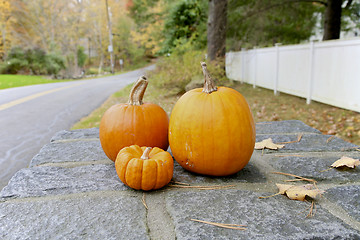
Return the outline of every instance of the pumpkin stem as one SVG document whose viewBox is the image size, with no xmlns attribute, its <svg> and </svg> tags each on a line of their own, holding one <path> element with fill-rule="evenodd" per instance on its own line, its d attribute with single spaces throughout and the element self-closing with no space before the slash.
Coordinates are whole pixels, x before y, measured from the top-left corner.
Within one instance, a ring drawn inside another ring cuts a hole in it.
<svg viewBox="0 0 360 240">
<path fill-rule="evenodd" d="M 201 62 L 202 69 L 204 76 L 204 87 L 202 92 L 204 92 L 208 94 L 213 93 L 211 92 L 217 91 L 217 88 L 207 69 L 207 66 L 205 62 Z"/>
<path fill-rule="evenodd" d="M 130 105 L 142 105 L 143 103 L 143 97 L 148 84 L 148 81 L 146 77 L 145 76 L 141 76 L 136 82 L 133 86 L 130 92 L 128 103 Z"/>
<path fill-rule="evenodd" d="M 149 154 L 152 148 L 151 147 L 147 147 L 144 151 L 141 157 L 141 159 L 145 160 L 149 159 Z"/>
</svg>

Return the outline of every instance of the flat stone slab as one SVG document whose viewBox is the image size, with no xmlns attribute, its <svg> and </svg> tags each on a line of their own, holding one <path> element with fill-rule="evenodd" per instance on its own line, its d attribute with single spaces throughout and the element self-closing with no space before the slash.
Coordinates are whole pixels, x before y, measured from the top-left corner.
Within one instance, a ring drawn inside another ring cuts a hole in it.
<svg viewBox="0 0 360 240">
<path fill-rule="evenodd" d="M 29 167 L 37 166 L 48 163 L 80 162 L 102 161 L 106 160 L 109 164 L 114 162 L 110 161 L 103 151 L 99 140 L 84 140 L 82 141 L 53 142 L 44 146 L 36 156 L 32 159 L 30 163 Z"/>
<path fill-rule="evenodd" d="M 285 147 L 277 150 L 273 150 L 265 149 L 264 153 L 270 153 L 293 152 L 319 152 L 350 151 L 355 151 L 359 146 L 347 142 L 339 138 L 332 135 L 310 134 L 303 134 L 299 142 L 295 142 L 298 138 L 298 134 L 292 134 L 270 135 L 265 134 L 263 135 L 256 135 L 256 142 L 259 142 L 265 139 L 271 138 L 274 143 L 285 143 Z M 261 150 L 254 150 L 257 151 L 263 151 Z M 293 143 L 287 143 L 288 142 L 292 142 Z"/>
<path fill-rule="evenodd" d="M 284 120 L 286 121 L 282 121 L 262 122 L 256 123 L 256 131 L 257 135 L 262 134 L 277 134 L 296 133 L 314 133 L 321 134 L 321 132 L 320 131 L 309 126 L 298 120 Z"/>
<path fill-rule="evenodd" d="M 246 182 L 251 183 L 266 182 L 266 178 L 259 170 L 250 160 L 248 164 L 241 170 L 237 173 L 233 175 L 224 177 L 217 177 L 205 176 L 193 173 L 188 171 L 184 169 L 174 160 L 174 169 L 173 180 L 179 182 L 183 182 L 191 184 L 207 183 L 212 184 L 216 184 L 236 182 L 240 182 L 244 183 Z"/>
<path fill-rule="evenodd" d="M 70 168 L 56 167 L 47 166 L 41 167 L 36 167 L 23 169 L 16 173 L 5 188 L 0 193 L 0 199 L 13 198 L 38 197 L 43 196 L 69 194 L 94 191 L 119 190 L 125 190 L 129 189 L 120 180 L 116 173 L 114 165 L 94 164 L 96 165 L 88 165 Z"/>
<path fill-rule="evenodd" d="M 88 129 L 82 129 L 67 131 L 69 130 L 63 130 L 58 132 L 52 137 L 51 142 L 63 140 L 76 139 L 90 139 L 99 138 L 99 128 L 90 128 Z"/>
<path fill-rule="evenodd" d="M 288 155 L 284 154 L 280 154 L 268 156 L 263 156 L 266 162 L 268 163 L 278 171 L 281 172 L 293 174 L 304 177 L 314 179 L 321 182 L 326 183 L 334 183 L 341 184 L 355 181 L 359 180 L 360 176 L 360 168 L 348 169 L 340 169 L 330 168 L 331 164 L 345 155 L 349 157 L 358 158 L 360 157 L 360 154 L 353 152 L 351 153 L 334 153 L 330 154 L 326 153 L 306 153 L 290 154 Z"/>
<path fill-rule="evenodd" d="M 277 196 L 273 198 L 265 199 L 257 198 L 264 195 L 258 193 L 240 190 L 207 190 L 205 191 L 195 191 L 170 192 L 167 197 L 167 208 L 174 222 L 176 235 L 177 239 L 325 239 L 342 239 L 345 237 L 349 239 L 360 239 L 360 232 L 354 230 L 320 206 L 317 206 L 316 212 L 316 216 L 311 218 L 305 218 L 309 209 L 309 203 L 298 201 L 290 200 L 283 196 Z M 195 219 L 213 222 L 233 224 L 242 224 L 247 225 L 247 230 L 243 231 L 230 229 L 221 228 L 202 223 L 191 221 L 191 219 Z"/>
<path fill-rule="evenodd" d="M 358 221 L 360 222 L 360 185 L 352 185 L 350 186 L 343 186 L 332 188 L 327 190 L 324 196 L 328 198 L 332 201 L 339 205 L 348 212 L 348 214 Z"/>
<path fill-rule="evenodd" d="M 359 159 L 358 147 L 333 136 L 325 135 L 298 120 L 257 123 L 257 142 L 270 137 L 276 142 L 297 141 L 299 133 L 303 134 L 299 142 L 287 143 L 284 149 L 274 150 L 256 150 L 247 166 L 236 174 L 225 177 L 212 177 L 199 175 L 186 171 L 175 161 L 173 181 L 187 183 L 186 188 L 167 186 L 159 190 L 146 192 L 134 190 L 124 185 L 117 176 L 114 164 L 102 151 L 97 128 L 69 131 L 61 131 L 54 136 L 49 144 L 45 145 L 33 159 L 29 168 L 23 169 L 16 173 L 5 188 L 0 193 L 0 239 L 272 239 L 360 239 L 360 167 L 347 171 L 332 170 L 326 171 L 333 162 L 344 155 Z M 258 197 L 273 195 L 277 190 L 275 184 L 290 177 L 271 173 L 275 171 L 289 173 L 317 180 L 319 188 L 326 190 L 323 197 L 317 200 L 315 216 L 307 219 L 310 203 L 291 200 L 282 195 L 264 199 Z M 196 219 L 214 222 L 248 225 L 245 231 L 222 228 L 190 220 Z M 198 185 L 212 187 L 218 190 L 200 190 Z"/>
<path fill-rule="evenodd" d="M 0 204 L 0 239 L 149 239 L 147 231 L 146 220 L 146 210 L 142 204 L 140 194 L 123 194 L 120 192 L 103 192 L 95 194 L 88 194 L 64 196 L 60 198 L 56 199 L 39 198 L 30 200 L 26 202 L 18 201 L 9 201 Z"/>
</svg>

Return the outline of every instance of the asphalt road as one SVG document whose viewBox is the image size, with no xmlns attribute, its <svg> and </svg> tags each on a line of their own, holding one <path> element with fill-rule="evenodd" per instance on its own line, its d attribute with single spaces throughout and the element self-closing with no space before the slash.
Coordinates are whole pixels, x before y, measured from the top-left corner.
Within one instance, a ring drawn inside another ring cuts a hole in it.
<svg viewBox="0 0 360 240">
<path fill-rule="evenodd" d="M 15 88 L 0 90 L 0 190 L 6 185 L 10 179 L 19 169 L 26 168 L 35 154 L 37 154 L 43 145 L 48 143 L 53 135 L 60 130 L 67 130 L 75 123 L 98 107 L 113 93 L 133 82 L 147 70 L 153 69 L 154 65 L 146 68 L 118 75 L 88 80 L 81 80 L 66 82 L 27 86 Z"/>
</svg>

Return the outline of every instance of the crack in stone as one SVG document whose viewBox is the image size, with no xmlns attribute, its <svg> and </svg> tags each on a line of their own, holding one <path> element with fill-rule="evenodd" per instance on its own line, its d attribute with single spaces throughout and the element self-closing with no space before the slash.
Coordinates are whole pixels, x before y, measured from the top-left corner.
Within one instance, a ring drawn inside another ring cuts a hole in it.
<svg viewBox="0 0 360 240">
<path fill-rule="evenodd" d="M 175 234 L 175 227 L 172 220 L 170 215 L 166 207 L 165 192 L 150 192 L 146 194 L 146 201 L 148 208 L 146 218 L 147 224 L 146 224 L 149 230 L 149 234 L 151 239 L 162 239 L 167 240 L 176 239 Z"/>
</svg>

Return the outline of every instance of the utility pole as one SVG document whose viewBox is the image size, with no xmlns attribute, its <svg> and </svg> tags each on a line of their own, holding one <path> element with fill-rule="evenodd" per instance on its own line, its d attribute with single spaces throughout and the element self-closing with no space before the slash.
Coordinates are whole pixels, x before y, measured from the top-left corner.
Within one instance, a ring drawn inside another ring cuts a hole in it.
<svg viewBox="0 0 360 240">
<path fill-rule="evenodd" d="M 112 27 L 110 13 L 109 14 L 108 0 L 105 0 L 106 6 L 106 10 L 108 23 L 109 37 L 109 41 L 108 52 L 110 53 L 111 69 L 111 73 L 114 73 L 114 61 L 113 50 L 113 46 L 112 37 L 113 39 L 112 32 Z"/>
</svg>

